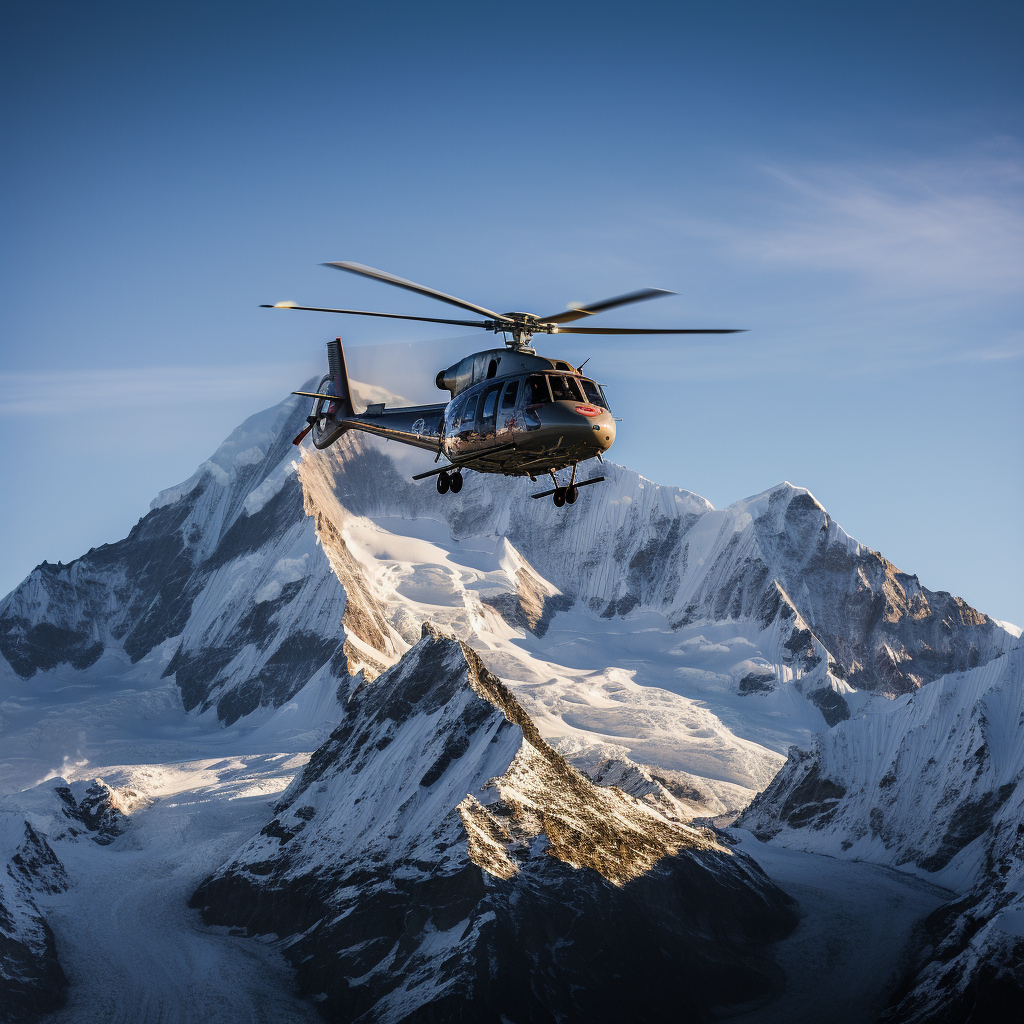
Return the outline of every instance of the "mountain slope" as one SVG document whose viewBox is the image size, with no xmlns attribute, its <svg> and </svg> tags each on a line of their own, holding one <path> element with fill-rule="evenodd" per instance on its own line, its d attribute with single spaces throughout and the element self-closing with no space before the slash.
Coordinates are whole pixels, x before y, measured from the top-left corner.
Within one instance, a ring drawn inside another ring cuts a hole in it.
<svg viewBox="0 0 1024 1024">
<path fill-rule="evenodd" d="M 169 638 L 180 638 L 165 673 L 174 674 L 186 710 L 216 707 L 218 716 L 228 724 L 264 705 L 280 706 L 339 652 L 347 636 L 342 624 L 347 601 L 319 548 L 303 509 L 290 439 L 304 423 L 305 401 L 293 398 L 244 422 L 188 481 L 157 496 L 150 511 L 123 541 L 97 548 L 66 566 L 44 563 L 0 603 L 0 651 L 17 674 L 25 679 L 63 664 L 85 670 L 107 650 L 135 663 Z M 344 659 L 334 665 L 334 673 L 346 674 Z"/>
<path fill-rule="evenodd" d="M 58 960 L 53 933 L 34 897 L 41 891 L 65 889 L 67 885 L 66 873 L 47 841 L 20 817 L 0 813 L 0 857 L 8 868 L 0 878 L 0 1022 L 28 1019 L 56 1008 L 63 1000 L 68 981 Z"/>
<path fill-rule="evenodd" d="M 444 497 L 410 480 L 410 469 L 430 456 L 351 434 L 328 452 L 297 451 L 289 442 L 303 421 L 304 406 L 294 397 L 245 421 L 189 480 L 162 493 L 127 539 L 92 551 L 68 566 L 42 565 L 0 603 L 0 651 L 18 677 L 31 682 L 70 670 L 95 672 L 120 660 L 145 677 L 156 667 L 177 685 L 183 706 L 199 715 L 212 710 L 225 725 L 289 702 L 313 679 L 373 676 L 396 662 L 430 619 L 470 642 L 523 700 L 545 737 L 586 764 L 649 765 L 685 799 L 629 768 L 635 784 L 685 815 L 736 812 L 777 772 L 788 746 L 846 718 L 864 703 L 863 685 L 888 693 L 912 687 L 941 668 L 989 662 L 1014 641 L 1007 629 L 946 595 L 926 591 L 844 533 L 806 491 L 785 484 L 719 512 L 692 492 L 660 486 L 608 463 L 605 484 L 583 490 L 577 505 L 556 512 L 547 503 L 524 500 L 529 483 L 471 474 L 461 495 Z"/>
<path fill-rule="evenodd" d="M 131 792 L 120 794 L 100 780 L 78 782 L 70 786 L 61 778 L 41 785 L 20 800 L 0 803 L 0 858 L 6 866 L 6 877 L 0 874 L 0 993 L 0 1021 L 30 1020 L 63 1004 L 68 983 L 58 958 L 54 936 L 46 916 L 46 897 L 67 892 L 71 884 L 68 872 L 50 843 L 60 839 L 72 842 L 88 839 L 105 846 L 124 830 L 125 810 L 129 810 L 136 795 Z"/>
<path fill-rule="evenodd" d="M 765 997 L 779 983 L 760 946 L 796 923 L 785 898 L 749 860 L 719 845 L 712 835 L 669 820 L 619 790 L 595 786 L 546 744 L 517 700 L 465 645 L 425 629 L 423 639 L 393 668 L 352 694 L 344 722 L 317 752 L 280 804 L 278 816 L 197 891 L 194 901 L 209 922 L 281 934 L 304 991 L 317 995 L 327 1020 L 459 1020 L 650 1019 L 677 1006 L 681 990 L 694 1018 L 707 1020 L 713 1008 Z"/>
<path fill-rule="evenodd" d="M 1020 811 L 1002 760 L 1010 741 L 990 739 L 1014 689 L 994 682 L 1017 655 L 1015 633 L 946 594 L 931 591 L 843 533 L 808 492 L 785 484 L 719 511 L 697 496 L 606 463 L 607 480 L 561 511 L 528 499 L 529 483 L 470 474 L 461 495 L 442 497 L 409 479 L 431 457 L 355 435 L 323 454 L 290 446 L 306 408 L 293 398 L 246 421 L 187 482 L 162 493 L 129 537 L 63 566 L 42 565 L 0 603 L 0 790 L 20 790 L 56 773 L 84 781 L 97 765 L 158 764 L 175 776 L 183 760 L 310 751 L 341 724 L 276 818 L 209 882 L 209 912 L 261 932 L 297 928 L 293 954 L 307 992 L 325 992 L 330 1006 L 400 1007 L 485 1007 L 485 980 L 530 975 L 536 984 L 525 994 L 503 980 L 505 997 L 529 1015 L 546 1005 L 579 1007 L 563 979 L 618 977 L 594 920 L 625 937 L 656 1006 L 679 968 L 664 961 L 664 949 L 685 949 L 694 998 L 708 1013 L 724 989 L 706 950 L 741 967 L 730 1003 L 771 992 L 777 977 L 757 949 L 789 914 L 757 871 L 691 827 L 694 817 L 735 816 L 757 791 L 767 791 L 746 819 L 777 845 L 795 844 L 932 873 L 963 897 L 934 917 L 895 1014 L 926 1013 L 952 970 L 969 998 L 986 979 L 978 964 L 1013 964 L 1020 852 L 1003 825 Z M 3 883 L 1 925 L 25 976 L 56 978 L 46 899 Z M 436 622 L 467 646 L 431 679 L 453 702 L 451 711 L 402 704 L 401 687 L 417 692 L 426 622 Z M 240 837 L 265 818 L 253 807 L 240 819 L 212 807 L 210 821 L 233 821 Z M 954 722 L 968 719 L 986 744 L 955 743 L 946 739 Z M 59 922 L 81 952 L 91 947 L 89 930 Z M 178 821 L 179 808 L 138 811 L 142 821 Z M 146 853 L 136 863 L 137 900 L 145 905 Z M 586 1010 L 628 1016 L 635 1008 L 619 1002 Z M 394 986 L 374 965 L 373 950 L 396 972 Z M 196 768 L 195 803 L 202 804 L 207 768 Z M 394 892 L 376 875 L 402 864 Z M 26 838 L 19 818 L 7 862 Z M 420 904 L 436 911 L 433 925 L 410 909 Z M 717 922 L 705 892 L 729 911 Z M 875 777 L 880 750 L 894 768 Z M 360 797 L 361 777 L 380 780 Z M 813 751 L 784 757 L 794 742 Z M 441 948 L 468 958 L 437 960 Z"/>
<path fill-rule="evenodd" d="M 523 501 L 530 484 L 472 474 L 459 497 L 438 498 L 382 466 L 379 460 L 366 460 L 362 439 L 348 440 L 304 462 L 299 472 L 308 491 L 328 471 L 338 500 L 350 512 L 375 519 L 428 514 L 446 520 L 454 540 L 484 536 L 504 537 L 561 593 L 600 618 L 619 618 L 647 608 L 664 614 L 673 628 L 747 618 L 767 629 L 778 618 L 786 621 L 782 660 L 793 664 L 792 671 L 811 676 L 810 658 L 826 659 L 832 675 L 858 688 L 891 693 L 905 692 L 942 674 L 982 664 L 1007 649 L 1013 638 L 1000 624 L 946 593 L 930 591 L 845 533 L 807 491 L 785 483 L 720 511 L 692 492 L 655 484 L 621 467 L 605 464 L 606 484 L 583 490 L 577 507 L 555 514 L 545 502 Z M 815 678 L 810 688 L 826 684 Z"/>
<path fill-rule="evenodd" d="M 803 849 L 913 870 L 963 894 L 928 918 L 915 963 L 896 998 L 891 1020 L 937 1022 L 994 1019 L 986 1015 L 1024 1006 L 1024 776 L 1024 646 L 1019 646 L 985 666 L 943 677 L 886 710 L 846 723 L 817 738 L 811 751 L 793 749 L 785 766 L 737 822 L 762 838 Z"/>
</svg>

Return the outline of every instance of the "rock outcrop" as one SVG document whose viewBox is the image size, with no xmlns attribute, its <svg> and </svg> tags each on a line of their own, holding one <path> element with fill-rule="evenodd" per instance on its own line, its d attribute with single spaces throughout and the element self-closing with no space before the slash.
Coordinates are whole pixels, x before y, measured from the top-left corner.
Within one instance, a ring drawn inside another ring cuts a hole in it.
<svg viewBox="0 0 1024 1024">
<path fill-rule="evenodd" d="M 1009 1020 L 1024 1004 L 1024 674 L 1024 646 L 1019 646 L 982 667 L 942 677 L 890 708 L 841 725 L 817 738 L 812 751 L 791 750 L 789 760 L 766 791 L 758 796 L 737 823 L 762 838 L 813 851 L 891 865 L 931 879 L 961 894 L 928 918 L 912 966 L 894 1000 L 887 1019 L 914 1024 L 999 1019 L 1000 1008 Z"/>
<path fill-rule="evenodd" d="M 12 814 L 0 813 L 0 856 L 4 857 L 6 872 L 0 875 L 0 1022 L 29 1021 L 57 1008 L 63 1003 L 68 981 L 58 960 L 53 933 L 37 903 L 39 894 L 62 892 L 68 888 L 68 878 L 64 867 L 46 840 L 30 823 Z"/>
<path fill-rule="evenodd" d="M 719 844 L 714 834 L 673 821 L 615 787 L 597 787 L 548 745 L 512 694 L 463 643 L 427 629 L 423 638 L 396 666 L 358 689 L 349 700 L 346 718 L 285 795 L 274 819 L 196 892 L 193 901 L 207 921 L 281 936 L 304 992 L 316 997 L 327 1020 L 647 1020 L 678 1011 L 681 1000 L 695 1020 L 707 1019 L 724 1007 L 757 1002 L 773 993 L 782 981 L 764 949 L 796 924 L 787 899 L 750 860 Z"/>
</svg>

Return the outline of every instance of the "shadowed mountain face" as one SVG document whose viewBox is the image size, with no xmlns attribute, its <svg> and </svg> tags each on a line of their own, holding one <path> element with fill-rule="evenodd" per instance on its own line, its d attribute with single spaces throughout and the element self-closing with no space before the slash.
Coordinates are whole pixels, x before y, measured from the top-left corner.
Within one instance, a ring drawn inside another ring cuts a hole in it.
<svg viewBox="0 0 1024 1024">
<path fill-rule="evenodd" d="M 45 914 L 45 897 L 67 892 L 72 883 L 65 867 L 49 843 L 59 838 L 77 842 L 88 839 L 105 846 L 123 831 L 135 793 L 117 793 L 101 780 L 68 785 L 60 778 L 38 786 L 33 798 L 37 808 L 45 807 L 47 814 L 30 814 L 36 824 L 11 807 L 0 807 L 0 857 L 6 865 L 6 873 L 0 873 L 0 1021 L 33 1021 L 58 1008 L 65 999 L 68 982 L 58 957 L 54 936 Z"/>
<path fill-rule="evenodd" d="M 40 891 L 61 892 L 69 885 L 64 868 L 47 842 L 27 821 L 9 819 L 0 821 L 0 852 L 7 864 L 7 875 L 0 875 L 0 1021 L 31 1020 L 57 1008 L 64 999 L 68 981 L 58 960 L 53 933 L 34 899 Z"/>
<path fill-rule="evenodd" d="M 764 955 L 764 946 L 796 924 L 789 901 L 750 860 L 720 845 L 712 833 L 671 821 L 618 789 L 596 786 L 547 745 L 519 703 L 464 644 L 428 630 L 398 664 L 351 696 L 345 721 L 314 755 L 262 833 L 200 887 L 193 899 L 208 922 L 281 935 L 304 992 L 321 997 L 320 1009 L 329 1020 L 594 1020 L 653 1019 L 678 1012 L 681 993 L 693 1019 L 709 1019 L 715 1009 L 763 999 L 776 991 L 781 979 Z"/>
<path fill-rule="evenodd" d="M 811 751 L 792 749 L 788 760 L 766 791 L 758 796 L 737 823 L 763 838 L 798 848 L 913 870 L 962 894 L 929 917 L 886 1019 L 910 1024 L 1012 1019 L 1024 1004 L 1024 706 L 1024 646 L 1020 645 L 987 665 L 939 679 L 885 712 L 846 722 L 817 738 Z"/>
<path fill-rule="evenodd" d="M 165 672 L 175 676 L 186 710 L 214 707 L 227 724 L 263 705 L 282 705 L 340 650 L 344 637 L 341 622 L 346 598 L 314 542 L 293 473 L 290 437 L 303 424 L 304 412 L 297 399 L 247 420 L 187 482 L 158 496 L 149 512 L 123 541 L 97 548 L 67 566 L 44 563 L 0 604 L 0 651 L 22 679 L 65 663 L 83 670 L 108 650 L 120 652 L 134 664 L 169 638 L 180 638 Z"/>
</svg>

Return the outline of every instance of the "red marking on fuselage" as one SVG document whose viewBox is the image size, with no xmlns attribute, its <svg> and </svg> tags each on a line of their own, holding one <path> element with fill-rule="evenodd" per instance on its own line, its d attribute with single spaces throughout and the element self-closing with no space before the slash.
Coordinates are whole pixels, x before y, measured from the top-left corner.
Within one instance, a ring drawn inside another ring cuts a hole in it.
<svg viewBox="0 0 1024 1024">
<path fill-rule="evenodd" d="M 578 405 L 574 408 L 576 412 L 585 416 L 592 417 L 600 415 L 601 410 L 595 407 L 588 405 Z"/>
</svg>

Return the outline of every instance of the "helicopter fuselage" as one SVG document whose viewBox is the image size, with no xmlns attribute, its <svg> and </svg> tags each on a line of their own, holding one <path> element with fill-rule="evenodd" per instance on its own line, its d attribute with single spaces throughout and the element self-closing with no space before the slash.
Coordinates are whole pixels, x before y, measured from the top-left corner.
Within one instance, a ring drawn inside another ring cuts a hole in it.
<svg viewBox="0 0 1024 1024">
<path fill-rule="evenodd" d="M 523 311 L 503 313 L 397 276 L 353 261 L 335 261 L 325 265 L 431 298 L 464 311 L 459 320 L 391 312 L 304 306 L 287 300 L 269 307 L 480 328 L 505 338 L 505 348 L 474 353 L 436 376 L 437 387 L 450 392 L 451 400 L 443 404 L 389 410 L 383 405 L 370 405 L 362 414 L 354 411 L 340 338 L 328 344 L 330 372 L 316 392 L 294 392 L 316 400 L 306 428 L 292 442 L 297 445 L 311 431 L 316 448 L 326 448 L 348 430 L 357 429 L 436 452 L 435 464 L 444 454 L 450 462 L 414 476 L 414 480 L 436 475 L 438 494 L 460 493 L 464 469 L 509 475 L 551 474 L 553 489 L 530 495 L 533 499 L 551 495 L 556 507 L 576 503 L 579 488 L 604 481 L 603 475 L 577 481 L 577 464 L 606 451 L 615 439 L 615 423 L 601 387 L 568 362 L 539 357 L 531 346 L 534 335 L 733 334 L 736 328 L 589 327 L 588 319 L 596 314 L 673 293 L 657 288 L 645 288 L 597 302 L 573 304 L 561 312 L 546 317 Z M 570 465 L 573 470 L 568 484 L 560 484 L 554 473 Z M 467 312 L 481 319 L 464 319 Z"/>
<path fill-rule="evenodd" d="M 567 362 L 520 351 L 491 350 L 473 354 L 437 375 L 437 385 L 453 395 L 448 403 L 388 409 L 383 405 L 370 405 L 363 413 L 355 413 L 349 402 L 316 398 L 312 413 L 314 445 L 325 449 L 346 431 L 356 429 L 439 453 L 457 468 L 516 476 L 546 474 L 604 454 L 615 440 L 615 423 L 602 388 Z M 342 395 L 338 387 L 348 390 L 335 373 L 326 376 L 317 391 Z"/>
</svg>

